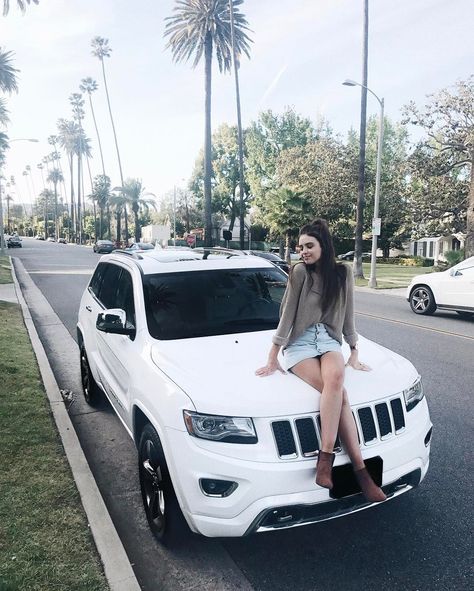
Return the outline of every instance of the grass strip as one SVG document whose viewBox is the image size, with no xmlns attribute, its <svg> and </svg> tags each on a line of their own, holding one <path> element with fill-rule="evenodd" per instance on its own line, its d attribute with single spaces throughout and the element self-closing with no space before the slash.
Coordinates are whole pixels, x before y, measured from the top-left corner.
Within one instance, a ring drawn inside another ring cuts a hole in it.
<svg viewBox="0 0 474 591">
<path fill-rule="evenodd" d="M 2 452 L 0 456 L 0 591 L 106 591 L 108 587 L 79 496 L 46 397 L 35 358 L 19 306 L 0 301 L 0 448 Z"/>
<path fill-rule="evenodd" d="M 0 284 L 12 283 L 12 279 L 10 269 L 11 269 L 11 265 L 9 257 L 0 255 Z"/>
<path fill-rule="evenodd" d="M 407 287 L 414 276 L 433 272 L 433 267 L 414 267 L 390 264 L 378 263 L 376 266 L 377 289 L 382 289 Z M 367 286 L 370 275 L 370 263 L 362 263 L 363 271 L 365 279 L 356 278 L 356 285 L 362 287 Z"/>
</svg>

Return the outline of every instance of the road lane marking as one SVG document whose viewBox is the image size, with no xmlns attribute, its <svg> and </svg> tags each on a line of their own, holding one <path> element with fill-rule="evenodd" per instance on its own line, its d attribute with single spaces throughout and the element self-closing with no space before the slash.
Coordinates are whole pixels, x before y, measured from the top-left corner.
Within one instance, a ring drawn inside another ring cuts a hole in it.
<svg viewBox="0 0 474 591">
<path fill-rule="evenodd" d="M 458 337 L 463 338 L 469 340 L 474 340 L 474 336 L 465 335 L 441 329 L 432 328 L 417 324 L 405 321 L 391 319 L 383 317 L 373 314 L 362 312 L 356 312 L 357 315 L 366 316 L 372 318 L 389 322 L 397 324 L 405 325 L 411 327 L 419 328 L 427 331 L 441 333 L 446 335 Z"/>
</svg>

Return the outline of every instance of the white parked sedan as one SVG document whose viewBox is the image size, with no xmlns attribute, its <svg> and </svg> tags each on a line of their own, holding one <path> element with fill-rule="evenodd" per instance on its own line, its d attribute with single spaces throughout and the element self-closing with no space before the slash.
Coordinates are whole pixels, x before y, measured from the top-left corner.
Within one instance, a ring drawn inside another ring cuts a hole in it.
<svg viewBox="0 0 474 591">
<path fill-rule="evenodd" d="M 406 296 L 413 311 L 417 314 L 433 314 L 436 309 L 452 310 L 463 316 L 470 317 L 474 316 L 474 257 L 471 257 L 443 272 L 415 276 L 408 287 Z"/>
</svg>

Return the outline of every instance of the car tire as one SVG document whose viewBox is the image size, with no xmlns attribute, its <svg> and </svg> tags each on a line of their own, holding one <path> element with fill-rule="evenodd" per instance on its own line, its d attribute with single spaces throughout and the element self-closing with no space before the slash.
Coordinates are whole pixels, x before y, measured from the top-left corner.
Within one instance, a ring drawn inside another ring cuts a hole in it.
<svg viewBox="0 0 474 591">
<path fill-rule="evenodd" d="M 87 355 L 83 345 L 80 350 L 80 358 L 81 380 L 84 397 L 87 403 L 91 406 L 96 406 L 102 401 L 102 393 L 93 376 L 89 365 Z"/>
<path fill-rule="evenodd" d="M 166 545 L 171 546 L 176 545 L 191 533 L 183 515 L 173 487 L 162 446 L 157 431 L 148 423 L 142 431 L 138 448 L 139 478 L 143 504 L 146 516 L 150 529 L 157 540 Z"/>
<path fill-rule="evenodd" d="M 411 291 L 409 300 L 412 311 L 416 314 L 425 315 L 430 315 L 434 313 L 436 309 L 436 302 L 433 293 L 430 288 L 424 285 L 417 286 Z"/>
</svg>

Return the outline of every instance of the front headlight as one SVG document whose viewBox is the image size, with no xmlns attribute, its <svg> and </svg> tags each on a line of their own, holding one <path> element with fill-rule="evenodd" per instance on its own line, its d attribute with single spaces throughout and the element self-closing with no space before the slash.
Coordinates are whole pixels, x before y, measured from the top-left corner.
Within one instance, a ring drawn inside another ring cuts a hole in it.
<svg viewBox="0 0 474 591">
<path fill-rule="evenodd" d="M 183 413 L 185 423 L 189 434 L 199 438 L 230 443 L 235 443 L 252 444 L 258 441 L 252 419 L 243 417 L 232 417 L 202 414 L 184 410 Z"/>
<path fill-rule="evenodd" d="M 418 377 L 411 387 L 403 391 L 407 411 L 411 410 L 423 399 L 424 395 L 423 387 L 421 377 Z"/>
</svg>

